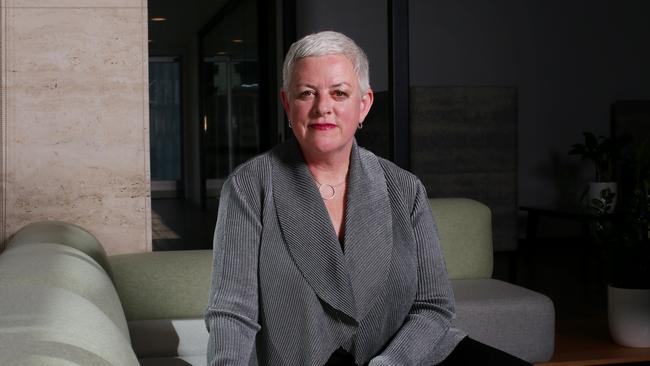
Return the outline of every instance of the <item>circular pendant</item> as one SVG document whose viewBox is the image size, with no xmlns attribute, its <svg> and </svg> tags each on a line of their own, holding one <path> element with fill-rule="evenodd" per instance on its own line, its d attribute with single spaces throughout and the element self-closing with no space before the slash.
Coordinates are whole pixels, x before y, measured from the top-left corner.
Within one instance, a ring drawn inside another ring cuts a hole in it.
<svg viewBox="0 0 650 366">
<path fill-rule="evenodd" d="M 321 195 L 322 199 L 326 200 L 330 200 L 334 198 L 336 194 L 335 190 L 333 186 L 328 184 L 323 184 L 318 187 L 320 195 Z"/>
</svg>

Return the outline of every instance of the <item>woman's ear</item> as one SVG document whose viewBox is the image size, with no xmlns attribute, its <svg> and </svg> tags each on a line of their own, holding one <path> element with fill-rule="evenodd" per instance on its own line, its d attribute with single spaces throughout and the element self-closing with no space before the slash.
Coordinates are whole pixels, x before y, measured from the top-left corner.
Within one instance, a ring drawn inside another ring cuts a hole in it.
<svg viewBox="0 0 650 366">
<path fill-rule="evenodd" d="M 289 97 L 285 91 L 284 89 L 281 89 L 280 93 L 282 105 L 288 118 L 289 118 L 290 114 L 290 110 Z"/>
<path fill-rule="evenodd" d="M 365 119 L 370 110 L 374 100 L 374 96 L 373 91 L 369 88 L 366 93 L 361 96 L 361 99 L 360 104 L 361 102 L 360 115 L 359 122 L 363 122 Z"/>
</svg>

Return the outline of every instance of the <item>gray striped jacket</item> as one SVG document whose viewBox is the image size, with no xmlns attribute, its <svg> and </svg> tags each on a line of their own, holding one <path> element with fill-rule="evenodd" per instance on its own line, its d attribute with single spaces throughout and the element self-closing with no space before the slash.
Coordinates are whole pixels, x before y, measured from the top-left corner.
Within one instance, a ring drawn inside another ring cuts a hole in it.
<svg viewBox="0 0 650 366">
<path fill-rule="evenodd" d="M 293 139 L 237 167 L 223 186 L 214 240 L 214 264 L 209 306 L 206 311 L 206 322 L 209 332 L 208 365 L 323 365 L 335 350 L 342 347 L 352 353 L 358 365 L 432 365 L 444 359 L 466 334 L 451 326 L 454 310 L 453 297 L 425 189 L 414 175 L 354 144 L 350 161 L 343 249 L 296 141 Z"/>
</svg>

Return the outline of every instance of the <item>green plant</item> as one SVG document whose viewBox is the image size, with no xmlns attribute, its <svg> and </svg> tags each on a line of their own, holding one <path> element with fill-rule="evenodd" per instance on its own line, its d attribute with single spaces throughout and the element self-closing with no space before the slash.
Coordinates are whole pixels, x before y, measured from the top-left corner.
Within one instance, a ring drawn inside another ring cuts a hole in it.
<svg viewBox="0 0 650 366">
<path fill-rule="evenodd" d="M 596 235 L 605 246 L 607 256 L 610 267 L 610 282 L 617 287 L 636 288 L 650 288 L 650 144 L 647 140 L 639 146 L 634 155 L 628 162 L 626 168 L 631 174 L 631 181 L 623 187 L 628 193 L 628 198 L 622 202 L 616 215 L 605 216 L 605 211 L 597 212 L 598 218 L 596 222 Z"/>
<path fill-rule="evenodd" d="M 595 180 L 599 182 L 614 181 L 615 173 L 615 169 L 619 155 L 626 141 L 600 136 L 596 137 L 593 133 L 587 132 L 583 132 L 584 139 L 584 143 L 577 143 L 572 146 L 568 155 L 579 155 L 585 160 L 589 160 L 594 163 L 595 171 Z"/>
</svg>

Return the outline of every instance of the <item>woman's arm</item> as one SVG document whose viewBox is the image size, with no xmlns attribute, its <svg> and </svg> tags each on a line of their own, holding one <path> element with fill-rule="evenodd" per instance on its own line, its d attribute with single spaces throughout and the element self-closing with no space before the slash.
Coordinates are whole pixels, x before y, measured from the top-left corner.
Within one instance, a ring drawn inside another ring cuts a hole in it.
<svg viewBox="0 0 650 366">
<path fill-rule="evenodd" d="M 243 192 L 239 185 L 237 176 L 231 176 L 225 183 L 222 190 L 214 239 L 214 260 L 209 303 L 205 316 L 206 323 L 209 332 L 208 355 L 208 365 L 248 365 L 254 348 L 256 332 L 261 328 L 258 323 L 258 279 L 257 275 L 259 244 L 262 226 L 261 221 L 261 205 L 259 200 L 255 200 L 250 192 Z"/>
<path fill-rule="evenodd" d="M 418 286 L 415 300 L 404 323 L 383 352 L 370 361 L 369 366 L 392 365 L 432 365 L 438 343 L 447 335 L 454 313 L 454 303 L 452 290 L 449 282 L 436 227 L 424 187 L 418 179 L 414 204 L 411 214 L 411 222 L 413 226 L 417 253 L 418 271 Z"/>
</svg>

